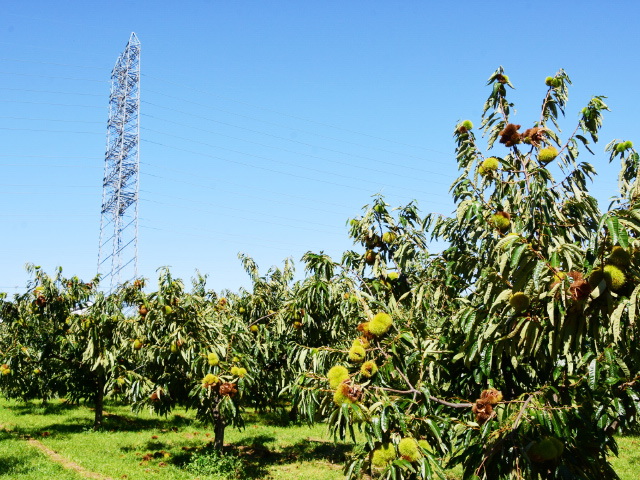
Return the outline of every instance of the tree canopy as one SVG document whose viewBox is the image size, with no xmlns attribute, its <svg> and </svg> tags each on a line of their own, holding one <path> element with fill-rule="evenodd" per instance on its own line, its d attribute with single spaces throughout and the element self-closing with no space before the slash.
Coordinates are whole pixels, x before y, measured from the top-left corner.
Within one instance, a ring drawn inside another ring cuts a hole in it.
<svg viewBox="0 0 640 480">
<path fill-rule="evenodd" d="M 453 133 L 459 174 L 450 189 L 456 208 L 450 217 L 432 214 L 422 216 L 415 202 L 394 208 L 379 195 L 348 226 L 355 247 L 336 261 L 322 252 L 304 254 L 305 278 L 296 281 L 292 261 L 263 274 L 250 256 L 238 255 L 251 280 L 251 288 L 237 292 L 207 290 L 206 278 L 197 274 L 189 290 L 165 268 L 160 269 L 157 289 L 151 292 L 144 278 L 120 286 L 112 295 L 99 291 L 99 277 L 87 283 L 63 277 L 61 268 L 52 278 L 35 266 L 28 267 L 33 276 L 25 294 L 0 298 L 0 389 L 4 395 L 26 400 L 59 397 L 96 403 L 95 428 L 100 428 L 104 395 L 113 396 L 163 415 L 180 405 L 195 409 L 198 418 L 215 426 L 215 447 L 222 448 L 226 425 L 242 427 L 243 408 L 288 409 L 292 418 L 327 423 L 334 439 L 365 438 L 344 466 L 348 478 L 443 478 L 445 469 L 461 464 L 465 479 L 617 478 L 606 457 L 618 451 L 613 433 L 630 428 L 638 416 L 640 364 L 636 318 L 640 285 L 640 212 L 638 176 L 639 156 L 629 140 L 614 139 L 604 149 L 610 162 L 621 161 L 618 191 L 605 212 L 588 190 L 597 172 L 583 157 L 593 153 L 607 108 L 604 96 L 594 96 L 580 112 L 575 129 L 565 136 L 558 126 L 566 111 L 571 80 L 563 70 L 545 79 L 540 114 L 523 125 L 513 123 L 514 104 L 507 99 L 513 84 L 501 67 L 488 78 L 489 93 L 477 129 L 469 119 L 456 124 Z M 440 252 L 430 252 L 427 245 L 434 240 L 447 246 Z"/>
</svg>

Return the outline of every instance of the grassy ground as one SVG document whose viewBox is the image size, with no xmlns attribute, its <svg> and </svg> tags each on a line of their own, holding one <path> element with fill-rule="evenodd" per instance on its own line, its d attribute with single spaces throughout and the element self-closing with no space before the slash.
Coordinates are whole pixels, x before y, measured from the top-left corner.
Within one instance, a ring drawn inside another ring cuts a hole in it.
<svg viewBox="0 0 640 480">
<path fill-rule="evenodd" d="M 52 461 L 25 440 L 27 436 L 37 440 L 79 467 L 117 479 L 143 480 L 148 478 L 205 480 L 221 478 L 202 471 L 187 471 L 186 466 L 198 450 L 212 440 L 212 432 L 194 420 L 190 412 L 180 411 L 166 418 L 160 418 L 144 412 L 135 417 L 126 406 L 108 405 L 104 431 L 96 433 L 91 430 L 93 413 L 89 408 L 70 406 L 64 403 L 53 402 L 47 407 L 31 404 L 27 405 L 2 399 L 0 405 L 0 437 L 0 476 L 21 480 L 52 478 L 63 480 L 78 480 L 86 477 Z M 303 478 L 323 480 L 342 479 L 341 465 L 352 446 L 345 444 L 335 444 L 328 439 L 324 425 L 313 426 L 297 425 L 282 426 L 275 416 L 247 414 L 247 427 L 242 431 L 230 428 L 226 430 L 225 443 L 231 444 L 242 460 L 235 462 L 243 468 L 242 478 L 294 479 Z M 637 470 L 640 465 L 640 437 L 624 437 L 619 439 L 620 457 L 611 460 L 623 480 L 638 479 Z M 459 478 L 455 471 L 450 473 L 452 479 Z"/>
<path fill-rule="evenodd" d="M 106 418 L 104 431 L 96 433 L 91 430 L 93 413 L 90 409 L 53 402 L 48 406 L 28 405 L 2 399 L 0 403 L 0 424 L 12 432 L 0 432 L 0 474 L 22 480 L 53 478 L 65 480 L 83 478 L 76 474 L 64 473 L 62 467 L 43 461 L 44 456 L 25 442 L 24 436 L 30 436 L 71 461 L 90 471 L 107 475 L 115 479 L 204 479 L 217 477 L 187 472 L 184 467 L 198 447 L 202 447 L 213 440 L 212 432 L 194 420 L 189 412 L 180 411 L 166 418 L 153 416 L 146 411 L 135 417 L 126 406 L 109 405 L 106 409 L 110 415 Z M 246 428 L 242 431 L 228 427 L 225 433 L 225 442 L 237 446 L 246 470 L 246 478 L 296 479 L 302 477 L 331 480 L 343 478 L 341 469 L 346 453 L 352 448 L 346 444 L 334 444 L 326 439 L 326 431 L 323 425 L 311 427 L 304 425 L 279 426 L 275 417 L 248 414 Z"/>
<path fill-rule="evenodd" d="M 10 478 L 17 480 L 29 480 L 46 478 L 64 480 L 79 480 L 83 478 L 77 474 L 64 468 L 61 465 L 48 461 L 45 455 L 27 444 L 24 440 L 4 431 L 0 431 L 0 477 Z"/>
<path fill-rule="evenodd" d="M 619 457 L 612 457 L 610 460 L 615 470 L 623 480 L 633 480 L 639 478 L 640 460 L 640 437 L 627 436 L 629 437 L 621 437 L 617 438 L 619 450 Z"/>
</svg>

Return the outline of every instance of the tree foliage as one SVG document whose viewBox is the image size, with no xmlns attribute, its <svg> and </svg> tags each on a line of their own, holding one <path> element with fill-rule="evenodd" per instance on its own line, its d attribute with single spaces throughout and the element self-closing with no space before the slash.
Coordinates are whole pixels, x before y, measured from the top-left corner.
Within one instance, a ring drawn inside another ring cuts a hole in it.
<svg viewBox="0 0 640 480">
<path fill-rule="evenodd" d="M 365 433 L 366 443 L 346 468 L 348 476 L 358 477 L 365 472 L 392 478 L 441 477 L 443 468 L 461 464 L 466 478 L 616 478 L 606 456 L 617 449 L 612 433 L 636 420 L 638 364 L 636 315 L 638 286 L 637 253 L 637 179 L 638 157 L 629 142 L 614 141 L 606 147 L 612 158 L 621 157 L 620 196 L 604 214 L 588 191 L 588 183 L 596 173 L 590 164 L 579 160 L 580 153 L 591 152 L 590 142 L 597 142 L 605 106 L 604 97 L 594 97 L 582 111 L 575 131 L 562 142 L 558 119 L 566 108 L 570 80 L 563 70 L 548 80 L 540 115 L 524 129 L 510 121 L 514 105 L 507 100 L 507 88 L 514 88 L 501 68 L 489 78 L 490 93 L 480 122 L 488 151 L 502 144 L 501 154 L 483 154 L 470 122 L 461 122 L 454 130 L 460 174 L 450 189 L 457 206 L 454 217 L 428 215 L 415 230 L 398 234 L 392 247 L 376 239 L 398 227 L 380 199 L 363 216 L 352 223 L 351 236 L 367 249 L 362 255 L 348 251 L 340 265 L 350 274 L 334 281 L 343 283 L 358 299 L 358 312 L 350 316 L 364 322 L 342 341 L 342 348 L 327 350 L 323 361 L 307 373 L 299 394 L 307 405 L 316 404 L 340 439 L 358 427 Z M 364 359 L 377 365 L 375 376 L 366 375 L 348 352 L 352 341 L 364 332 L 368 344 Z M 391 270 L 409 283 L 404 296 L 371 286 L 385 283 Z M 333 365 L 345 365 L 350 375 L 335 388 L 330 388 L 325 375 Z M 394 323 L 384 335 L 371 334 L 373 322 L 380 311 L 390 315 Z M 428 255 L 422 241 L 426 232 L 448 246 L 441 254 Z M 398 225 L 407 225 L 406 209 L 398 209 Z"/>
<path fill-rule="evenodd" d="M 244 406 L 274 410 L 290 405 L 290 414 L 311 422 L 326 422 L 334 439 L 364 438 L 344 467 L 348 478 L 445 478 L 445 470 L 460 464 L 467 479 L 617 478 L 606 457 L 618 451 L 613 433 L 630 428 L 638 418 L 640 365 L 637 318 L 640 287 L 640 216 L 639 156 L 631 142 L 615 139 L 604 148 L 610 162 L 620 161 L 619 191 L 604 212 L 588 189 L 596 174 L 583 155 L 593 154 L 607 107 L 604 96 L 594 96 L 580 112 L 575 129 L 566 137 L 561 131 L 571 80 L 563 70 L 547 78 L 539 116 L 522 125 L 514 123 L 515 106 L 508 98 L 514 86 L 501 67 L 488 78 L 489 93 L 476 131 L 468 119 L 456 125 L 453 133 L 459 175 L 450 188 L 456 209 L 450 217 L 430 214 L 422 218 L 415 202 L 393 209 L 379 194 L 348 227 L 355 247 L 336 261 L 322 252 L 303 255 L 305 277 L 297 281 L 291 260 L 262 274 L 251 257 L 239 254 L 252 286 L 237 293 L 208 291 L 204 276 L 194 277 L 190 291 L 165 268 L 160 269 L 157 289 L 148 292 L 142 279 L 121 286 L 110 296 L 98 291 L 97 283 L 47 276 L 37 267 L 29 267 L 34 277 L 25 294 L 0 298 L 0 387 L 5 395 L 28 400 L 63 396 L 96 402 L 96 429 L 100 426 L 103 394 L 167 415 L 177 404 L 195 409 L 200 420 L 214 424 L 217 449 L 222 447 L 226 425 L 241 427 Z M 427 251 L 430 239 L 446 246 L 440 253 Z"/>
</svg>

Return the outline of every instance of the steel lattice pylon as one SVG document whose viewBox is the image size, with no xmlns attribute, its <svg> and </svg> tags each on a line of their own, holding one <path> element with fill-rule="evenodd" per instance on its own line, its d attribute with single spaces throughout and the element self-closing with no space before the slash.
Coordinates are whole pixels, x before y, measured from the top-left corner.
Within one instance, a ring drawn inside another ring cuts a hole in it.
<svg viewBox="0 0 640 480">
<path fill-rule="evenodd" d="M 105 160 L 98 260 L 98 273 L 104 272 L 102 277 L 105 281 L 109 276 L 110 290 L 115 285 L 131 279 L 137 276 L 138 239 L 139 154 L 140 65 L 140 43 L 136 35 L 132 33 L 124 51 L 117 60 L 111 74 L 111 91 L 109 101 L 109 114 Z M 113 231 L 113 235 L 103 241 L 104 233 Z M 109 247 L 111 243 L 111 253 L 107 255 Z M 110 262 L 110 269 L 106 269 Z"/>
</svg>

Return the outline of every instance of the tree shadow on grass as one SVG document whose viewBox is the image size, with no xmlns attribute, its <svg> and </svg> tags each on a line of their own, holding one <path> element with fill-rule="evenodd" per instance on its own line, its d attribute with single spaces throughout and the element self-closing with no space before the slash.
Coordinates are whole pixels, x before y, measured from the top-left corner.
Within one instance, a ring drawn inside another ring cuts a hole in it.
<svg viewBox="0 0 640 480">
<path fill-rule="evenodd" d="M 180 419 L 174 419 L 164 420 L 159 423 L 157 419 L 145 419 L 134 417 L 125 417 L 117 415 L 109 415 L 104 417 L 101 432 L 135 432 L 162 428 L 167 431 L 172 430 L 177 431 L 178 427 L 184 427 L 185 423 Z M 15 426 L 14 431 L 19 434 L 26 435 L 36 438 L 44 436 L 64 436 L 85 433 L 93 430 L 93 421 L 89 419 L 79 422 L 78 419 L 71 419 L 60 422 L 60 417 L 51 419 L 59 422 L 30 427 L 24 424 Z"/>
<path fill-rule="evenodd" d="M 0 477 L 6 476 L 10 473 L 16 473 L 17 466 L 23 466 L 26 464 L 24 456 L 11 455 L 4 456 L 0 456 Z M 14 438 L 7 432 L 0 430 L 0 441 L 9 441 Z"/>
<path fill-rule="evenodd" d="M 132 411 L 130 415 L 114 414 L 105 409 L 103 421 L 103 430 L 125 431 L 142 430 L 157 428 L 163 428 L 167 429 L 178 428 L 194 424 L 194 420 L 177 413 L 167 417 L 140 418 Z M 64 400 L 53 400 L 45 405 L 32 402 L 20 403 L 7 408 L 13 414 L 17 416 L 28 415 L 37 415 L 48 416 L 62 415 L 75 411 L 86 413 L 87 409 L 92 412 L 96 411 L 90 405 L 70 403 Z M 86 424 L 79 429 L 81 430 L 93 427 L 93 413 L 87 419 Z M 54 429 L 54 425 L 42 429 Z M 74 420 L 74 424 L 78 424 L 78 420 Z M 110 405 L 104 405 L 107 410 Z"/>
<path fill-rule="evenodd" d="M 17 425 L 13 430 L 17 433 L 33 437 L 64 436 L 85 433 L 93 430 L 93 422 L 86 422 L 79 423 L 71 419 L 69 422 L 60 422 L 30 427 L 22 425 Z M 122 424 L 110 426 L 108 422 L 104 421 L 102 431 L 120 431 L 129 432 L 155 428 L 155 425 L 147 425 L 139 423 L 135 424 Z"/>
<path fill-rule="evenodd" d="M 29 468 L 26 463 L 24 457 L 9 455 L 11 456 L 0 456 L 0 477 L 8 476 L 10 474 L 24 473 L 28 472 Z"/>
<path fill-rule="evenodd" d="M 277 449 L 266 445 L 276 442 L 276 437 L 271 435 L 257 435 L 246 437 L 236 443 L 225 447 L 226 452 L 239 457 L 245 465 L 246 478 L 254 479 L 265 478 L 274 465 L 292 465 L 303 462 L 317 462 L 335 465 L 337 469 L 345 460 L 348 453 L 352 450 L 352 446 L 309 438 Z M 79 422 L 77 417 L 63 422 L 65 412 L 83 407 L 61 403 L 48 406 L 24 405 L 15 406 L 10 409 L 15 413 L 23 415 L 43 413 L 54 415 L 59 414 L 57 422 L 36 427 L 18 426 L 14 432 L 40 438 L 45 432 L 52 436 L 64 436 L 85 433 L 91 430 L 93 423 L 91 417 Z M 107 414 L 104 418 L 103 431 L 138 432 L 148 430 L 160 430 L 164 432 L 183 430 L 187 427 L 204 428 L 200 423 L 178 414 L 166 417 L 141 418 L 131 414 Z M 187 434 L 183 445 L 173 445 L 171 460 L 165 460 L 183 469 L 192 459 L 194 454 L 204 455 L 210 449 L 213 438 L 205 439 L 208 432 L 204 431 L 204 435 Z M 154 434 L 144 446 L 121 446 L 122 453 L 142 450 L 141 454 L 151 454 L 155 457 L 155 453 L 170 446 L 163 442 L 162 435 L 158 433 L 158 439 Z M 282 424 L 283 416 L 276 412 L 272 414 L 249 414 L 250 423 L 275 424 Z M 183 449 L 178 454 L 175 447 Z M 9 457 L 4 463 L 12 461 Z"/>
<path fill-rule="evenodd" d="M 328 441 L 308 439 L 286 447 L 283 450 L 283 455 L 294 458 L 298 461 L 314 461 L 319 460 L 328 461 L 332 463 L 338 463 L 342 464 L 346 459 L 346 454 L 352 451 L 353 446 L 346 444 L 338 444 Z"/>
<path fill-rule="evenodd" d="M 298 426 L 304 423 L 302 420 L 293 418 L 289 410 L 280 407 L 274 410 L 266 412 L 263 412 L 247 410 L 243 415 L 247 423 L 281 427 L 289 427 Z"/>
<path fill-rule="evenodd" d="M 194 424 L 192 420 L 180 415 L 173 415 L 170 417 L 139 418 L 132 413 L 131 415 L 111 414 L 107 412 L 103 422 L 103 430 L 126 431 L 150 430 L 154 429 L 175 430 Z"/>
<path fill-rule="evenodd" d="M 241 457 L 245 464 L 247 477 L 253 479 L 264 478 L 268 473 L 270 467 L 277 465 L 293 464 L 303 462 L 323 462 L 341 465 L 346 459 L 346 455 L 352 450 L 352 446 L 344 444 L 335 444 L 331 442 L 310 439 L 302 440 L 292 445 L 287 446 L 278 451 L 273 451 L 265 447 L 264 443 L 274 441 L 274 437 L 260 436 L 265 438 L 256 437 L 257 441 L 249 443 L 251 439 L 246 439 L 242 442 L 247 445 L 236 445 L 232 447 Z"/>
<path fill-rule="evenodd" d="M 38 404 L 30 402 L 17 404 L 10 407 L 4 407 L 11 411 L 15 415 L 58 415 L 78 408 L 77 406 L 66 402 L 60 402 L 57 401 L 44 404 Z"/>
</svg>

